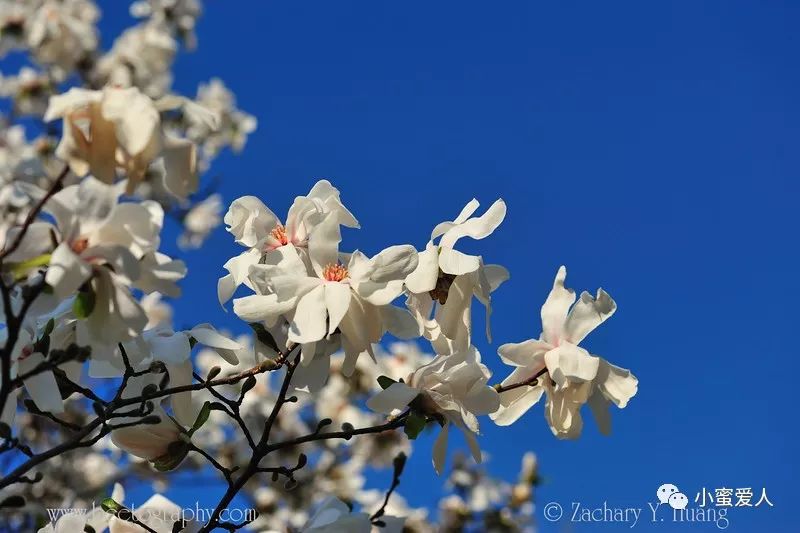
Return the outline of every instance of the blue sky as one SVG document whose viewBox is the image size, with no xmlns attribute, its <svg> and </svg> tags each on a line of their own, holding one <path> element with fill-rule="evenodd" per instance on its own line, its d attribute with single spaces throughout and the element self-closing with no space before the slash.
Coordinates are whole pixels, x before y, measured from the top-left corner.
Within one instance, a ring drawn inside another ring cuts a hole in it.
<svg viewBox="0 0 800 533">
<path fill-rule="evenodd" d="M 478 335 L 476 341 L 486 363 L 502 376 L 506 373 L 495 354 L 497 344 L 539 336 L 538 311 L 560 263 L 569 267 L 568 285 L 580 290 L 604 287 L 618 302 L 619 312 L 586 340 L 588 349 L 633 370 L 640 380 L 639 393 L 624 411 L 615 411 L 613 436 L 603 438 L 589 419 L 579 442 L 559 442 L 550 434 L 539 406 L 510 428 L 497 428 L 486 418 L 482 445 L 491 455 L 490 470 L 504 477 L 515 477 L 522 453 L 535 450 L 547 481 L 538 492 L 538 502 L 645 507 L 661 483 L 675 483 L 692 498 L 704 488 L 765 487 L 774 507 L 731 511 L 729 531 L 789 530 L 797 471 L 795 385 L 798 369 L 796 339 L 799 253 L 796 242 L 800 125 L 797 23 L 800 5 L 788 2 L 492 2 L 338 2 L 209 2 L 199 25 L 199 50 L 179 56 L 175 88 L 192 95 L 197 83 L 218 75 L 237 93 L 241 107 L 257 116 L 260 125 L 241 156 L 222 156 L 213 169 L 227 202 L 243 194 L 256 194 L 279 213 L 321 176 L 333 181 L 364 228 L 346 233 L 344 245 L 373 253 L 388 245 L 408 242 L 423 247 L 434 224 L 454 216 L 473 195 L 486 206 L 502 196 L 510 208 L 505 223 L 491 238 L 467 248 L 508 267 L 513 278 L 495 294 L 494 346 Z M 224 261 L 238 250 L 221 228 L 201 251 L 184 254 L 191 268 L 177 312 L 187 322 L 209 321 L 239 327 L 216 303 L 215 285 Z M 427 438 L 419 442 L 400 490 L 414 504 L 426 504 L 436 492 Z M 104 2 L 104 40 L 129 23 L 124 3 Z M 614 525 L 570 524 L 565 519 L 553 525 L 541 520 L 541 531 L 619 530 Z M 635 527 L 660 531 L 711 530 L 709 525 L 666 522 Z M 189 503 L 197 497 L 181 492 L 176 497 Z"/>
</svg>

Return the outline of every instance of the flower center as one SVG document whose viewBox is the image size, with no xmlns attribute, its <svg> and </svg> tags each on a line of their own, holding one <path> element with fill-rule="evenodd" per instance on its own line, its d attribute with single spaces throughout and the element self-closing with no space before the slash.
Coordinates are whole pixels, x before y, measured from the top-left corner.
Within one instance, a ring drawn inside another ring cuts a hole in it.
<svg viewBox="0 0 800 533">
<path fill-rule="evenodd" d="M 82 237 L 75 240 L 71 243 L 71 248 L 73 252 L 79 255 L 88 248 L 89 243 L 88 242 L 88 238 Z"/>
<path fill-rule="evenodd" d="M 341 264 L 337 263 L 327 265 L 323 270 L 323 278 L 328 281 L 339 282 L 343 280 L 348 277 L 348 271 L 346 267 Z"/>
<path fill-rule="evenodd" d="M 29 345 L 22 348 L 18 361 L 22 361 L 28 358 L 33 352 L 33 347 Z"/>
<path fill-rule="evenodd" d="M 439 302 L 441 306 L 446 303 L 450 287 L 455 280 L 456 276 L 450 274 L 446 274 L 440 271 L 435 288 L 429 292 L 432 299 Z"/>
<path fill-rule="evenodd" d="M 275 240 L 279 242 L 281 246 L 287 245 L 289 242 L 287 235 L 286 230 L 284 226 L 279 224 L 269 233 Z"/>
</svg>

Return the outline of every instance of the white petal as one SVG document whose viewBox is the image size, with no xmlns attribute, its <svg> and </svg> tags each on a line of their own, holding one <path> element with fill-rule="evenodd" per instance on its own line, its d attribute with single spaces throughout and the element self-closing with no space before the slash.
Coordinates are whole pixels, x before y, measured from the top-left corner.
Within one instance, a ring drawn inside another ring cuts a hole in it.
<svg viewBox="0 0 800 533">
<path fill-rule="evenodd" d="M 563 386 L 570 382 L 587 382 L 593 380 L 598 372 L 599 358 L 591 355 L 585 350 L 564 341 L 561 345 L 546 353 L 544 359 L 551 377 L 558 385 Z"/>
<path fill-rule="evenodd" d="M 477 199 L 474 198 L 468 202 L 457 217 L 453 221 L 449 221 L 438 224 L 433 230 L 430 238 L 433 240 L 437 237 L 447 232 L 450 228 L 463 223 L 477 210 L 480 205 Z"/>
<path fill-rule="evenodd" d="M 241 319 L 247 322 L 270 321 L 274 320 L 276 317 L 289 311 L 295 306 L 295 300 L 279 301 L 276 295 L 272 294 L 267 296 L 255 295 L 235 299 L 233 308 L 236 315 Z"/>
<path fill-rule="evenodd" d="M 330 374 L 330 357 L 317 355 L 312 357 L 308 364 L 300 365 L 295 370 L 292 380 L 292 386 L 298 389 L 303 389 L 312 394 L 319 392 L 324 386 Z"/>
<path fill-rule="evenodd" d="M 277 216 L 255 196 L 244 196 L 235 200 L 230 206 L 224 217 L 224 222 L 228 226 L 227 230 L 235 237 L 236 242 L 245 246 L 252 247 L 263 241 L 279 223 Z"/>
<path fill-rule="evenodd" d="M 629 370 L 621 368 L 611 364 L 604 360 L 601 360 L 596 379 L 597 386 L 603 396 L 614 403 L 617 407 L 622 408 L 626 407 L 627 403 L 638 392 L 638 380 Z"/>
<path fill-rule="evenodd" d="M 471 273 L 477 271 L 481 265 L 479 256 L 468 255 L 450 248 L 443 248 L 439 252 L 439 265 L 443 273 L 454 275 L 459 275 Z"/>
<path fill-rule="evenodd" d="M 553 344 L 557 344 L 563 334 L 563 329 L 569 308 L 575 300 L 575 294 L 573 290 L 564 288 L 564 283 L 566 276 L 566 268 L 562 265 L 558 271 L 551 291 L 541 309 L 541 317 L 543 332 L 543 339 Z"/>
<path fill-rule="evenodd" d="M 152 355 L 155 360 L 164 362 L 170 364 L 179 364 L 189 359 L 191 351 L 191 345 L 187 335 L 182 332 L 167 334 L 158 334 L 146 337 L 152 351 Z"/>
<path fill-rule="evenodd" d="M 170 396 L 171 405 L 177 421 L 181 424 L 187 427 L 191 427 L 197 417 L 198 411 L 193 407 L 191 390 L 174 394 Z M 166 365 L 170 380 L 170 387 L 176 387 L 188 385 L 192 383 L 192 372 L 193 368 L 190 360 L 187 360 L 177 365 Z"/>
<path fill-rule="evenodd" d="M 444 467 L 446 462 L 448 437 L 449 426 L 449 422 L 446 422 L 442 428 L 433 446 L 433 463 L 436 473 L 440 475 L 444 471 Z"/>
<path fill-rule="evenodd" d="M 24 386 L 38 408 L 45 412 L 60 413 L 64 411 L 63 402 L 54 376 L 51 371 L 48 371 L 39 373 L 24 380 Z M 27 373 L 37 367 L 45 361 L 43 354 L 38 352 L 34 352 L 19 362 L 18 374 L 23 374 Z"/>
<path fill-rule="evenodd" d="M 442 237 L 439 244 L 443 248 L 452 248 L 461 237 L 466 236 L 475 239 L 483 239 L 492 233 L 502 222 L 506 214 L 506 203 L 501 199 L 497 199 L 484 214 L 479 217 L 470 219 L 448 230 Z"/>
<path fill-rule="evenodd" d="M 535 339 L 530 339 L 519 343 L 509 343 L 501 345 L 498 349 L 498 354 L 503 362 L 508 365 L 515 366 L 527 366 L 533 364 L 537 359 L 541 359 L 544 353 L 552 349 L 554 347 L 543 341 Z"/>
<path fill-rule="evenodd" d="M 564 335 L 567 340 L 574 344 L 578 344 L 593 330 L 608 318 L 613 315 L 616 310 L 616 304 L 612 298 L 600 288 L 597 293 L 597 299 L 593 298 L 588 292 L 583 292 L 577 302 L 570 311 L 564 327 Z"/>
<path fill-rule="evenodd" d="M 314 230 L 309 237 L 308 244 L 309 256 L 314 270 L 319 277 L 323 277 L 323 270 L 327 266 L 338 262 L 338 248 L 341 238 L 339 223 L 335 216 L 328 215 Z"/>
<path fill-rule="evenodd" d="M 409 291 L 415 294 L 427 293 L 435 288 L 439 274 L 438 251 L 436 247 L 429 247 L 425 250 L 418 253 L 418 266 L 406 279 L 406 285 Z"/>
<path fill-rule="evenodd" d="M 342 319 L 346 314 L 350 304 L 351 296 L 351 290 L 349 286 L 342 283 L 330 282 L 323 285 L 325 293 L 325 306 L 328 312 L 328 335 L 332 334 L 338 327 Z"/>
<path fill-rule="evenodd" d="M 482 455 L 475 433 L 465 429 L 462 429 L 463 433 L 470 449 L 472 455 L 475 461 L 480 464 L 482 461 Z"/>
<path fill-rule="evenodd" d="M 326 336 L 326 327 L 327 309 L 325 303 L 325 289 L 324 285 L 319 285 L 299 299 L 289 331 L 289 340 L 293 342 L 300 343 L 315 342 Z"/>
<path fill-rule="evenodd" d="M 45 276 L 45 282 L 53 288 L 54 292 L 59 299 L 65 299 L 73 294 L 89 277 L 91 273 L 91 267 L 71 250 L 68 244 L 62 242 L 52 254 L 49 267 Z"/>
<path fill-rule="evenodd" d="M 400 410 L 407 406 L 421 391 L 410 387 L 406 383 L 397 382 L 391 385 L 386 389 L 379 392 L 367 401 L 367 407 L 376 412 L 384 414 L 390 414 L 396 410 Z"/>
<path fill-rule="evenodd" d="M 114 122 L 116 126 L 116 133 L 120 144 L 131 156 L 141 153 L 151 141 L 160 125 L 160 116 L 151 99 L 135 88 L 124 88 L 108 87 L 103 90 L 102 110 L 103 118 Z"/>
<path fill-rule="evenodd" d="M 198 177 L 196 145 L 187 139 L 178 139 L 165 136 L 164 147 L 162 152 L 165 172 L 164 177 L 164 185 L 166 189 L 179 198 L 185 198 L 196 191 L 198 187 Z"/>
<path fill-rule="evenodd" d="M 420 324 L 414 317 L 409 310 L 391 305 L 379 306 L 381 320 L 386 330 L 397 338 L 407 340 L 416 338 L 422 336 L 422 328 Z"/>
<path fill-rule="evenodd" d="M 242 348 L 242 345 L 217 332 L 210 324 L 199 324 L 190 330 L 189 334 L 200 343 L 206 346 L 214 348 L 220 348 L 230 350 L 238 350 Z"/>
</svg>

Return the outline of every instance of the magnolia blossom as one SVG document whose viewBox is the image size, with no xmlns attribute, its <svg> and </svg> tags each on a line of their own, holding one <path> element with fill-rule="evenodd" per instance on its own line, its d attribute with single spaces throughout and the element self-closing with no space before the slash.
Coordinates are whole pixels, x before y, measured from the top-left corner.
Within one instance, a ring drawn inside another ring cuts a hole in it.
<svg viewBox="0 0 800 533">
<path fill-rule="evenodd" d="M 114 345 L 119 341 L 132 338 L 142 330 L 147 320 L 143 311 L 131 294 L 129 286 L 137 286 L 145 290 L 156 289 L 175 296 L 180 292 L 174 282 L 183 277 L 186 271 L 183 263 L 162 256 L 160 269 L 148 265 L 159 244 L 159 235 L 163 222 L 163 210 L 158 204 L 148 201 L 140 203 L 117 203 L 124 184 L 106 185 L 92 178 L 86 178 L 78 185 L 68 186 L 52 197 L 43 208 L 55 219 L 55 228 L 45 221 L 32 224 L 19 249 L 8 259 L 36 266 L 38 259 L 46 259 L 47 269 L 44 279 L 59 301 L 74 295 L 80 288 L 82 292 L 84 315 L 78 326 L 81 345 Z M 53 239 L 60 243 L 52 250 Z"/>
<path fill-rule="evenodd" d="M 135 340 L 124 344 L 131 363 L 136 369 L 145 368 L 153 361 L 161 361 L 165 364 L 170 380 L 170 386 L 174 387 L 192 384 L 193 365 L 191 361 L 192 341 L 214 349 L 228 364 L 235 365 L 239 363 L 236 352 L 243 348 L 240 344 L 220 334 L 210 324 L 201 324 L 189 330 L 175 332 L 168 326 L 164 325 L 145 331 Z M 177 421 L 185 426 L 192 426 L 199 411 L 192 401 L 193 395 L 191 391 L 170 395 L 170 402 Z M 119 372 L 123 370 L 119 366 L 120 358 L 115 358 Z"/>
<path fill-rule="evenodd" d="M 257 121 L 255 117 L 237 109 L 235 96 L 219 78 L 213 78 L 206 84 L 201 84 L 198 88 L 196 100 L 199 104 L 217 113 L 220 118 L 220 127 L 213 130 L 201 123 L 191 124 L 187 131 L 187 137 L 201 145 L 203 154 L 206 158 L 213 157 L 228 145 L 236 152 L 240 151 L 244 148 L 248 135 L 256 129 Z"/>
<path fill-rule="evenodd" d="M 593 330 L 615 312 L 616 304 L 604 290 L 598 289 L 596 298 L 584 291 L 577 302 L 573 290 L 565 288 L 566 268 L 562 266 L 557 273 L 552 290 L 541 309 L 542 331 L 540 338 L 517 343 L 504 344 L 499 349 L 499 355 L 504 362 L 517 368 L 502 382 L 503 386 L 524 382 L 544 372 L 534 385 L 518 387 L 500 394 L 501 408 L 491 416 L 498 425 L 508 425 L 514 422 L 546 393 L 545 416 L 554 434 L 560 438 L 578 438 L 582 428 L 580 409 L 584 403 L 588 403 L 602 432 L 608 434 L 610 430 L 609 404 L 613 403 L 622 409 L 637 392 L 638 381 L 628 370 L 612 365 L 602 358 L 592 355 L 578 344 Z"/>
<path fill-rule="evenodd" d="M 23 386 L 39 410 L 58 414 L 64 411 L 63 403 L 52 370 L 47 370 L 23 379 Z M 36 350 L 34 331 L 25 326 L 21 331 L 11 353 L 11 363 L 10 374 L 12 379 L 19 375 L 24 376 L 46 362 L 44 354 Z M 0 420 L 10 426 L 14 422 L 18 389 L 13 389 L 5 404 Z M 0 345 L 6 345 L 8 331 L 3 328 L 0 332 Z"/>
<path fill-rule="evenodd" d="M 105 183 L 113 183 L 119 168 L 128 178 L 127 192 L 132 193 L 144 178 L 150 164 L 162 155 L 165 170 L 165 187 L 181 198 L 197 189 L 196 156 L 192 143 L 165 135 L 162 131 L 159 109 L 154 101 L 134 87 L 124 88 L 110 86 L 98 91 L 74 88 L 63 94 L 51 97 L 44 121 L 62 118 L 64 123 L 64 134 L 56 150 L 57 156 L 68 162 L 72 171 L 80 177 L 90 173 Z"/>
<path fill-rule="evenodd" d="M 473 198 L 454 220 L 441 223 L 434 228 L 425 250 L 420 252 L 418 268 L 406 279 L 406 287 L 413 294 L 408 303 L 420 323 L 424 327 L 425 337 L 429 339 L 438 353 L 447 353 L 468 347 L 471 341 L 471 303 L 473 295 L 486 307 L 486 335 L 490 339 L 491 292 L 510 277 L 508 271 L 500 265 L 485 265 L 482 257 L 465 254 L 453 248 L 461 237 L 482 239 L 490 235 L 502 222 L 507 211 L 504 200 L 498 200 L 480 217 L 471 217 L 481 204 Z M 432 320 L 429 318 L 436 301 L 439 305 Z M 439 237 L 438 244 L 433 243 Z"/>
<path fill-rule="evenodd" d="M 93 2 L 86 0 L 44 0 L 31 19 L 27 20 L 27 44 L 35 53 L 37 60 L 41 63 L 49 64 L 59 67 L 58 73 L 60 78 L 96 50 L 98 42 L 97 30 L 94 25 L 100 15 L 99 9 Z"/>
<path fill-rule="evenodd" d="M 59 517 L 55 523 L 51 523 L 39 529 L 37 533 L 73 533 L 91 530 L 97 533 L 101 533 L 107 530 L 110 523 L 115 520 L 110 514 L 105 512 L 101 507 L 95 507 L 91 510 L 81 512 L 76 510 L 65 514 Z M 111 498 L 118 502 L 124 499 L 124 490 L 119 483 L 115 482 Z"/>
<path fill-rule="evenodd" d="M 182 508 L 161 494 L 155 494 L 140 506 L 131 506 L 132 513 L 141 523 L 145 524 L 152 530 L 158 533 L 171 533 L 175 531 L 174 524 L 185 519 L 185 527 L 179 531 L 183 533 L 196 533 L 199 529 L 199 524 L 194 520 L 187 520 L 193 517 L 193 513 L 184 513 Z M 109 533 L 141 533 L 142 527 L 124 519 L 113 517 L 109 521 Z M 116 494 L 112 497 L 116 502 L 122 505 L 124 501 L 124 492 Z"/>
<path fill-rule="evenodd" d="M 235 300 L 233 309 L 239 317 L 249 322 L 264 321 L 272 324 L 279 316 L 287 316 L 290 322 L 288 340 L 302 345 L 302 364 L 310 364 L 316 349 L 316 343 L 334 334 L 337 330 L 341 333 L 342 345 L 346 356 L 343 369 L 346 376 L 352 374 L 358 356 L 366 352 L 374 359 L 372 343 L 379 341 L 387 329 L 400 336 L 408 333 L 407 324 L 403 324 L 403 310 L 392 307 L 391 302 L 402 293 L 404 279 L 417 265 L 416 251 L 410 246 L 394 246 L 386 249 L 371 259 L 357 251 L 351 254 L 346 264 L 341 263 L 338 248 L 339 238 L 338 221 L 330 216 L 311 237 L 309 256 L 312 267 L 311 273 L 294 246 L 284 246 L 272 257 L 278 259 L 276 264 L 251 265 L 249 279 L 259 294 Z"/>
<path fill-rule="evenodd" d="M 439 418 L 442 428 L 433 448 L 433 463 L 437 473 L 442 473 L 446 458 L 449 427 L 451 423 L 463 431 L 475 460 L 481 462 L 481 452 L 474 435 L 480 433 L 477 416 L 493 413 L 499 406 L 499 397 L 495 389 L 487 385 L 491 372 L 480 361 L 480 353 L 472 346 L 466 350 L 448 355 L 439 355 L 431 362 L 415 370 L 403 381 L 394 383 L 367 401 L 368 407 L 379 413 L 390 414 L 403 408 L 419 397 L 418 406 L 426 415 Z"/>
<path fill-rule="evenodd" d="M 115 429 L 111 433 L 111 439 L 115 446 L 135 456 L 149 461 L 153 461 L 168 454 L 171 444 L 183 440 L 186 431 L 164 411 L 160 406 L 156 406 L 153 413 L 160 418 L 158 424 L 143 424 Z M 122 417 L 115 419 L 117 424 L 132 422 L 136 419 L 129 417 Z M 141 388 L 135 392 L 141 394 Z"/>
<path fill-rule="evenodd" d="M 228 230 L 235 238 L 237 243 L 250 249 L 225 263 L 224 267 L 229 273 L 218 281 L 218 295 L 220 303 L 224 304 L 230 299 L 238 286 L 244 283 L 249 286 L 248 277 L 250 266 L 257 264 L 265 254 L 291 244 L 299 251 L 307 262 L 307 251 L 310 237 L 317 227 L 331 214 L 330 222 L 336 222 L 336 234 L 334 238 L 338 238 L 338 225 L 354 228 L 359 228 L 358 222 L 346 207 L 341 203 L 339 191 L 326 180 L 319 180 L 306 195 L 296 197 L 288 213 L 285 225 L 281 223 L 277 216 L 255 196 L 246 196 L 239 198 L 232 203 L 224 218 Z"/>
<path fill-rule="evenodd" d="M 157 98 L 166 94 L 172 83 L 172 74 L 170 70 L 179 47 L 167 24 L 162 21 L 148 21 L 125 30 L 114 42 L 111 49 L 99 58 L 93 74 L 94 81 L 99 85 L 106 84 L 124 87 L 136 87 L 149 96 Z"/>
<path fill-rule="evenodd" d="M 222 221 L 221 212 L 223 207 L 221 195 L 212 193 L 209 197 L 193 206 L 186 214 L 183 219 L 184 230 L 178 241 L 179 246 L 183 249 L 192 249 L 201 247 L 203 243 L 208 236 Z"/>
<path fill-rule="evenodd" d="M 372 527 L 369 516 L 365 513 L 352 513 L 350 509 L 344 502 L 332 497 L 325 500 L 311 517 L 301 531 L 305 533 L 369 533 Z"/>
</svg>

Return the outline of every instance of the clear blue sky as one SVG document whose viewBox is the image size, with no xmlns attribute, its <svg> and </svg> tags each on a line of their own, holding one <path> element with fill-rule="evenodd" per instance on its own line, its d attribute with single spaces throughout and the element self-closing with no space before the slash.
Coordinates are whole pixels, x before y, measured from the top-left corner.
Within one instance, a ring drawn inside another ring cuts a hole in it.
<svg viewBox="0 0 800 533">
<path fill-rule="evenodd" d="M 796 343 L 798 284 L 797 212 L 800 128 L 797 2 L 688 2 L 337 2 L 208 2 L 199 26 L 199 50 L 179 56 L 176 89 L 193 94 L 196 84 L 216 74 L 235 90 L 242 108 L 256 115 L 260 124 L 241 157 L 223 156 L 213 168 L 227 202 L 242 194 L 256 194 L 280 213 L 319 177 L 331 178 L 365 229 L 345 235 L 345 245 L 372 253 L 389 244 L 410 242 L 423 247 L 433 225 L 456 214 L 473 195 L 487 206 L 498 196 L 506 199 L 510 212 L 499 232 L 472 249 L 509 268 L 513 278 L 495 294 L 494 347 L 476 338 L 487 365 L 504 374 L 495 345 L 539 335 L 538 311 L 560 263 L 569 266 L 569 285 L 578 289 L 605 288 L 618 302 L 619 312 L 588 339 L 587 348 L 621 366 L 632 368 L 640 380 L 640 391 L 625 411 L 614 411 L 614 435 L 603 438 L 589 420 L 579 442 L 559 442 L 550 434 L 539 406 L 510 428 L 497 428 L 486 418 L 482 446 L 492 455 L 491 470 L 509 478 L 516 475 L 521 454 L 534 449 L 547 482 L 538 493 L 539 502 L 646 506 L 661 483 L 675 483 L 692 499 L 701 488 L 766 487 L 775 508 L 734 509 L 728 531 L 788 531 L 793 525 L 798 428 L 795 376 L 800 372 Z M 201 251 L 185 254 L 191 269 L 178 310 L 186 322 L 210 320 L 233 328 L 235 321 L 218 308 L 214 287 L 224 261 L 238 250 L 221 228 Z M 422 439 L 400 490 L 415 504 L 425 504 L 435 494 L 428 441 Z M 103 39 L 129 23 L 125 2 L 104 2 Z M 542 523 L 542 531 L 619 530 L 613 526 Z M 685 531 L 690 524 L 639 524 L 635 530 Z M 176 497 L 191 504 L 197 498 L 180 491 Z"/>
</svg>

